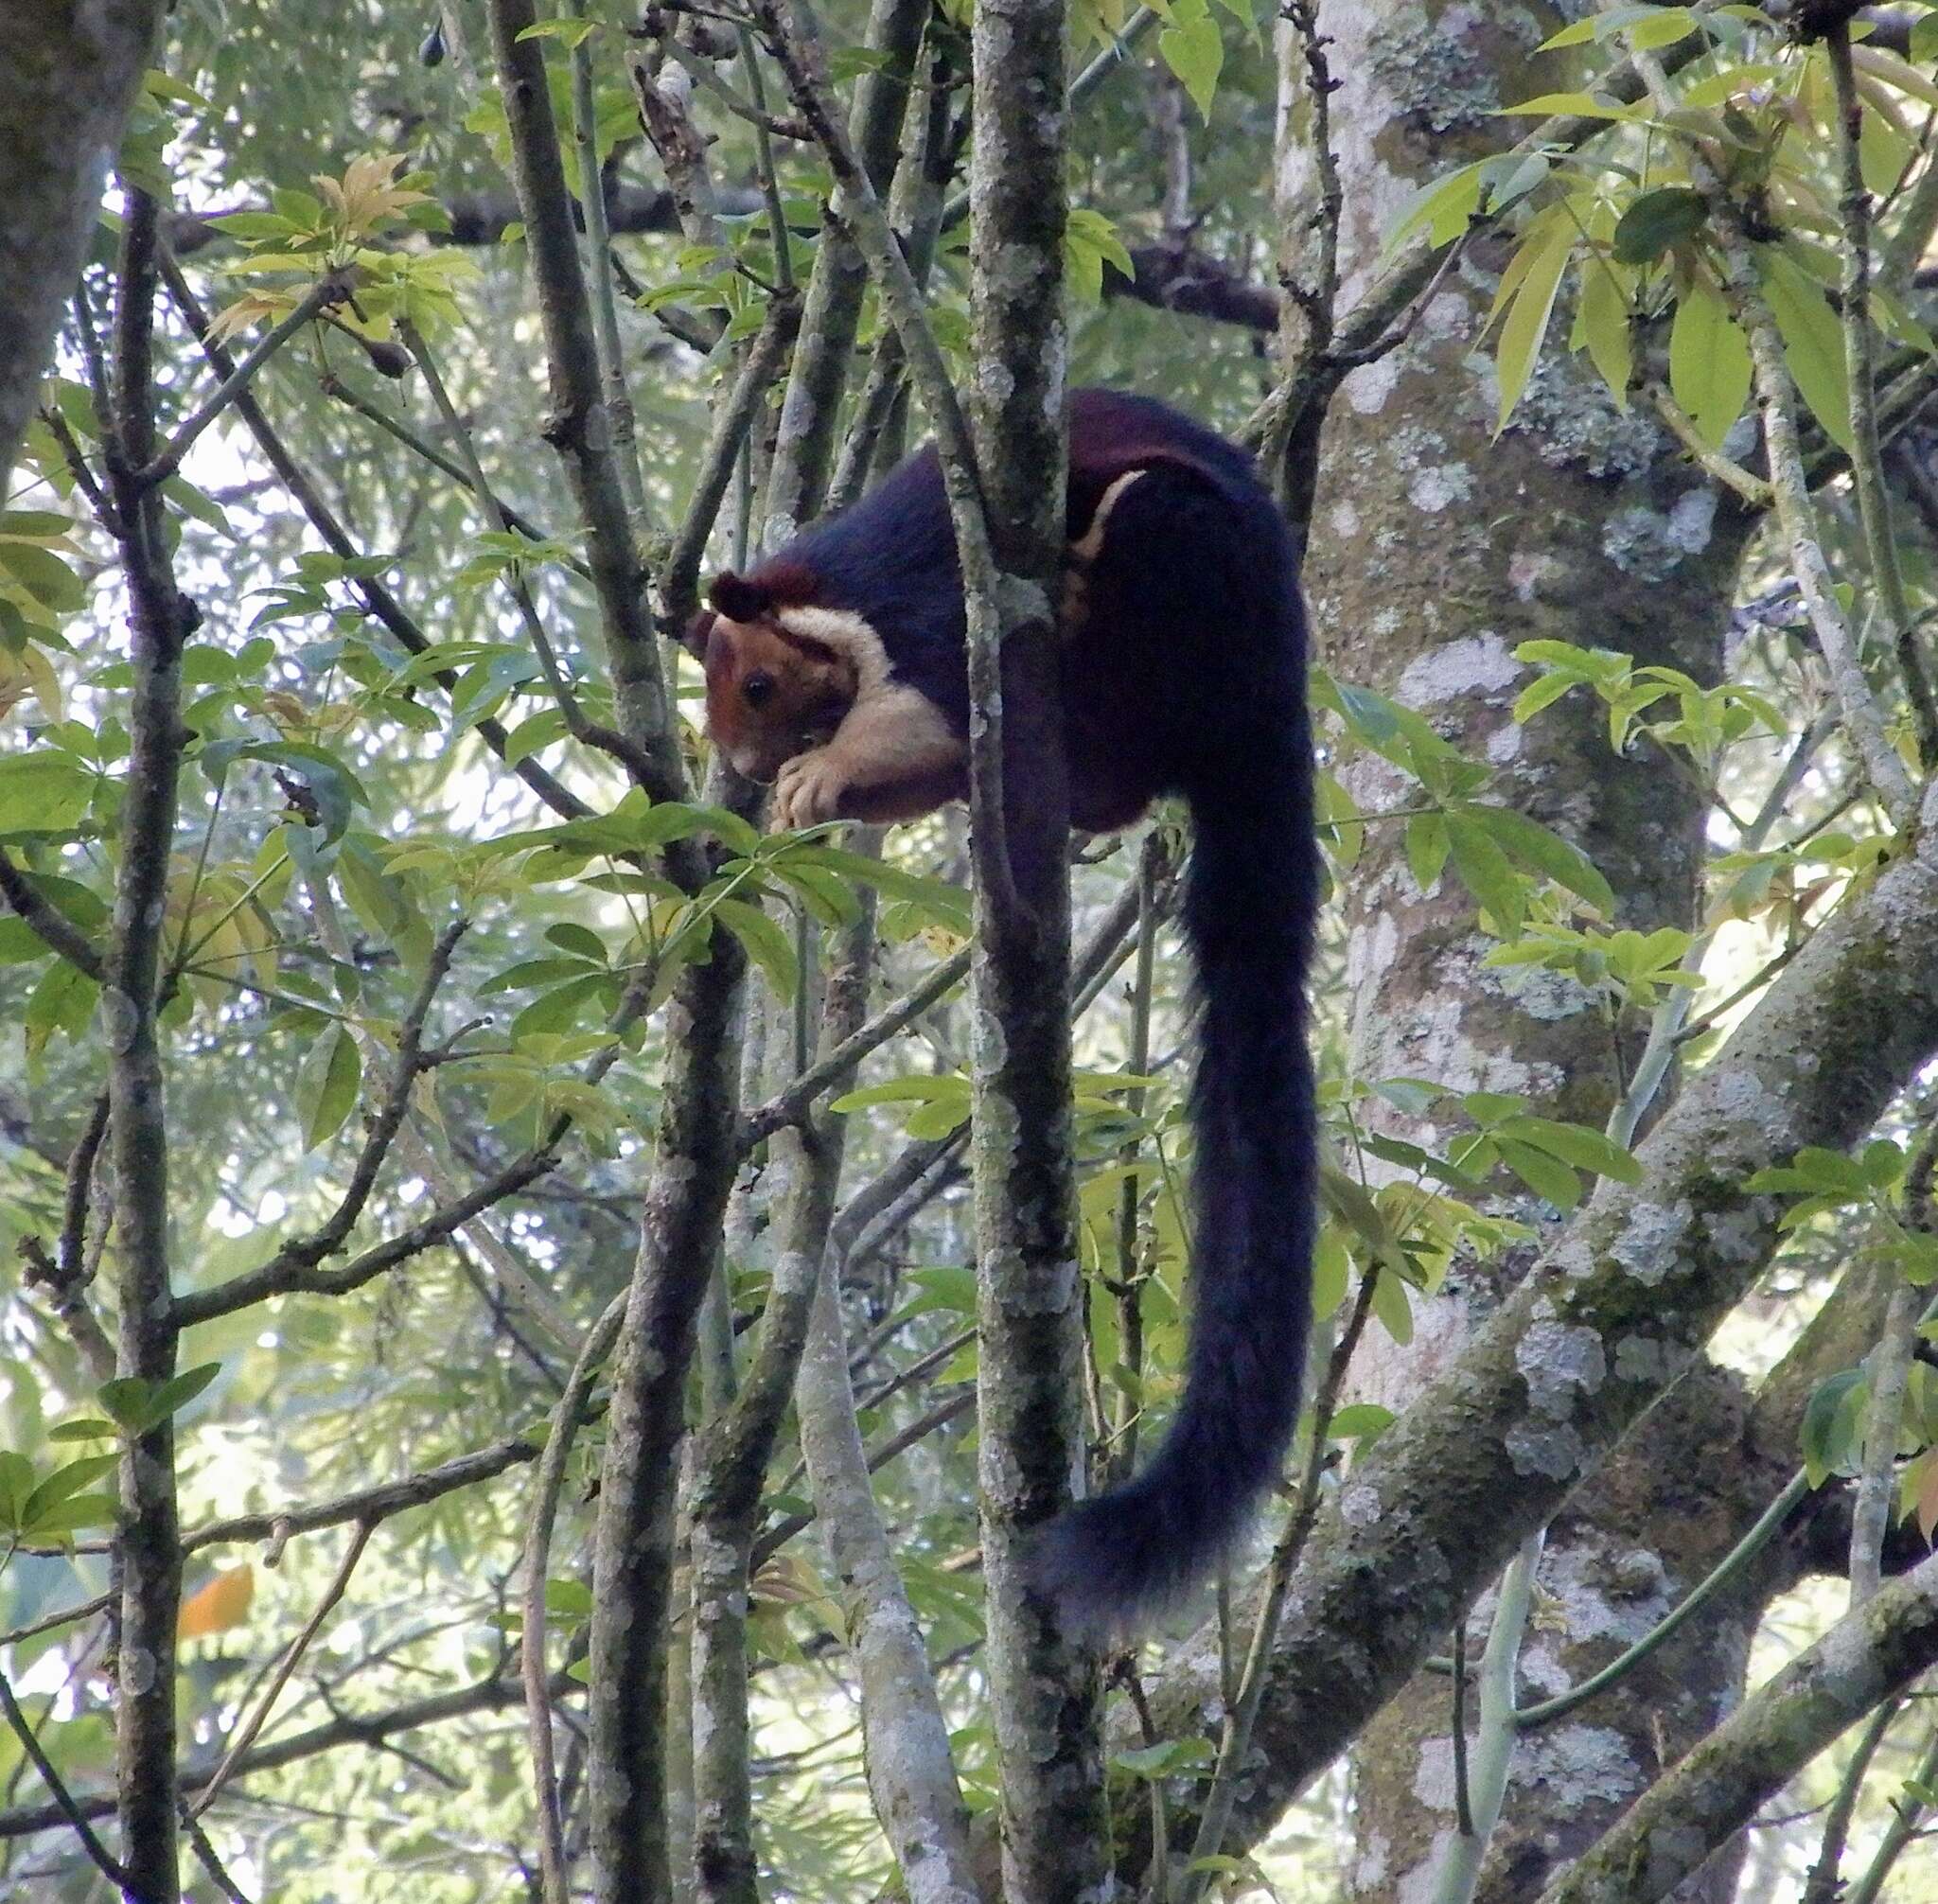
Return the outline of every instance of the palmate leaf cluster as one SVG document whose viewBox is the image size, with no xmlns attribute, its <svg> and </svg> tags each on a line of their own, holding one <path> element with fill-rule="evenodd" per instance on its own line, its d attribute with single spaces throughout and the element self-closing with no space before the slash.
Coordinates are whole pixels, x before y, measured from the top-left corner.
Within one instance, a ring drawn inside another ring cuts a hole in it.
<svg viewBox="0 0 1938 1904">
<path fill-rule="evenodd" d="M 1512 216 L 1517 237 L 1489 318 L 1497 372 L 1500 426 L 1506 426 L 1526 387 L 1557 308 L 1573 309 L 1568 346 L 1584 354 L 1623 407 L 1639 382 L 1663 381 L 1705 445 L 1719 450 L 1749 404 L 1751 351 L 1706 194 L 1690 168 L 1693 152 L 1726 191 L 1753 200 L 1764 224 L 1753 255 L 1758 281 L 1781 333 L 1788 369 L 1820 429 L 1839 448 L 1850 448 L 1850 396 L 1839 319 L 1832 301 L 1840 277 L 1838 185 L 1823 165 L 1838 117 L 1825 48 L 1794 44 L 1764 11 L 1749 6 L 1612 8 L 1559 30 L 1542 50 L 1583 49 L 1592 82 L 1581 90 L 1541 95 L 1506 110 L 1516 116 L 1605 120 L 1611 133 L 1584 149 L 1543 142 L 1539 130 L 1507 153 L 1475 162 L 1431 182 L 1388 231 L 1392 248 L 1424 232 L 1436 245 L 1454 242 L 1477 215 Z M 1886 201 L 1897 192 L 1916 154 L 1919 115 L 1938 106 L 1938 85 L 1922 67 L 1938 44 L 1938 14 L 1919 9 L 1909 59 L 1854 34 L 1858 89 L 1864 107 L 1860 153 L 1865 187 Z M 1630 53 L 1653 54 L 1695 41 L 1704 48 L 1670 79 L 1672 107 L 1649 96 L 1628 105 L 1594 89 L 1593 75 Z M 1890 288 L 1873 288 L 1874 310 L 1887 339 L 1906 352 L 1930 354 L 1932 338 Z"/>
</svg>

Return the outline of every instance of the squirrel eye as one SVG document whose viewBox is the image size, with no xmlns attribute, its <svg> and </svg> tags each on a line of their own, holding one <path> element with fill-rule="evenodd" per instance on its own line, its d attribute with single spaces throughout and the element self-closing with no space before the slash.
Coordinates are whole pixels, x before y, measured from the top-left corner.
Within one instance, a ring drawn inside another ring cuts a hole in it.
<svg viewBox="0 0 1938 1904">
<path fill-rule="evenodd" d="M 758 707 L 770 697 L 775 686 L 774 677 L 765 672 L 754 672 L 748 677 L 742 685 L 743 697 L 749 706 Z"/>
</svg>

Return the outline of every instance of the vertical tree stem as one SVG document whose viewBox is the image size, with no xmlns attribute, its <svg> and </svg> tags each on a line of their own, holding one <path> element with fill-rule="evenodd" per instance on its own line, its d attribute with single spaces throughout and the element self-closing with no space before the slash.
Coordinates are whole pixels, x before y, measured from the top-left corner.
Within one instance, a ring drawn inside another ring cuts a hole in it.
<svg viewBox="0 0 1938 1904">
<path fill-rule="evenodd" d="M 1844 249 L 1841 316 L 1851 411 L 1851 467 L 1872 584 L 1878 608 L 1892 638 L 1914 714 L 1922 764 L 1928 767 L 1938 762 L 1938 707 L 1918 644 L 1894 538 L 1880 448 L 1876 383 L 1876 333 L 1871 311 L 1871 201 L 1862 177 L 1859 145 L 1863 109 L 1854 69 L 1848 21 L 1833 26 L 1824 42 L 1838 106 L 1841 187 L 1840 203 Z"/>
<path fill-rule="evenodd" d="M 159 496 L 134 473 L 152 461 L 155 435 L 151 350 L 159 206 L 146 192 L 129 185 L 119 258 L 109 461 L 132 611 L 130 620 L 133 679 L 129 703 L 130 751 L 113 927 L 102 1003 L 110 1049 L 109 1092 L 117 1266 L 117 1374 L 160 1384 L 174 1372 L 177 1347 L 168 1239 L 168 1129 L 156 1019 L 166 898 L 178 808 L 178 779 L 186 732 L 181 718 L 181 652 L 200 616 L 176 586 L 169 564 Z M 120 1588 L 115 1781 L 129 1889 L 148 1904 L 173 1904 L 179 1894 L 177 1853 L 175 1658 L 182 1562 L 171 1421 L 166 1419 L 124 1445 L 115 1557 Z"/>
</svg>

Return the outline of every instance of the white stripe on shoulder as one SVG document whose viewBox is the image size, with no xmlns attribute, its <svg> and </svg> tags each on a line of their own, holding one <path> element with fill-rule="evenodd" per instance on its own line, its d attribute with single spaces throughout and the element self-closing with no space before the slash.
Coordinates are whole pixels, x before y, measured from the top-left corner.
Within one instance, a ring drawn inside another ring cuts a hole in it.
<svg viewBox="0 0 1938 1904">
<path fill-rule="evenodd" d="M 826 646 L 847 658 L 856 670 L 858 696 L 878 692 L 888 684 L 890 665 L 881 637 L 865 618 L 852 611 L 812 607 L 791 607 L 781 609 L 775 617 L 778 626 Z"/>
<path fill-rule="evenodd" d="M 1139 467 L 1121 475 L 1106 487 L 1088 526 L 1083 535 L 1069 545 L 1069 554 L 1078 559 L 1086 562 L 1092 561 L 1101 554 L 1108 517 L 1125 491 L 1147 472 Z"/>
</svg>

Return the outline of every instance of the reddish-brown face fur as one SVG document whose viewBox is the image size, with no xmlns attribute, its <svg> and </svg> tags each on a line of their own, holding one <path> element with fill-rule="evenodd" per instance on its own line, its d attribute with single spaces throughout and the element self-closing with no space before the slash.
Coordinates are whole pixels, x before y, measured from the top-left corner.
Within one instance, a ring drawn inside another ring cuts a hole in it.
<svg viewBox="0 0 1938 1904">
<path fill-rule="evenodd" d="M 709 732 L 742 775 L 769 782 L 787 760 L 829 739 L 856 696 L 857 679 L 854 664 L 829 647 L 779 626 L 768 614 L 743 623 L 713 611 L 702 616 L 693 634 L 705 664 Z"/>
</svg>

